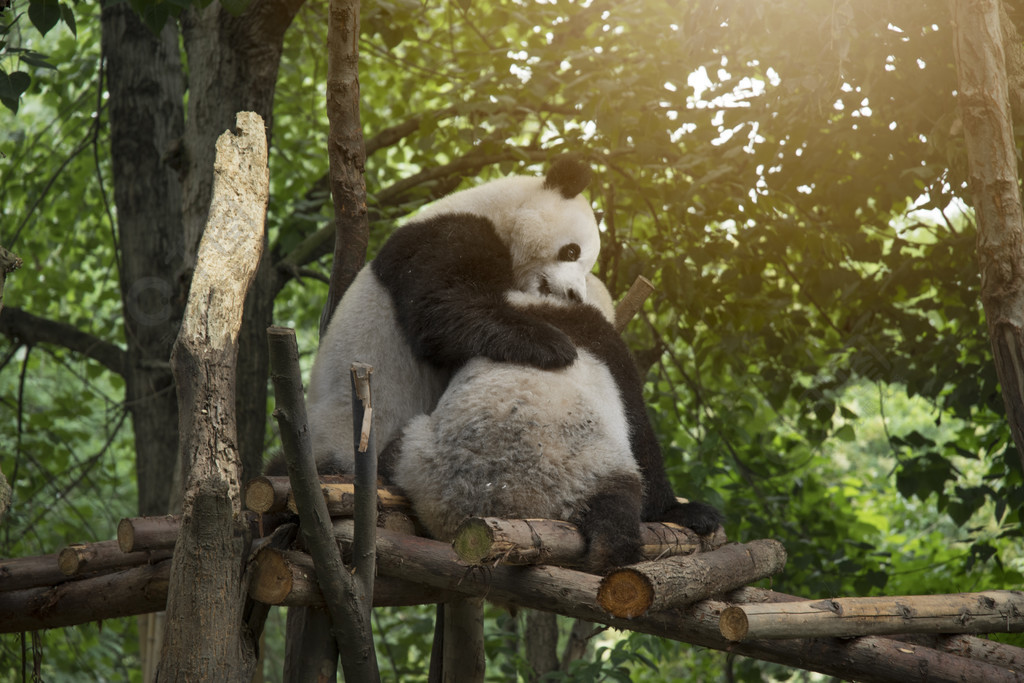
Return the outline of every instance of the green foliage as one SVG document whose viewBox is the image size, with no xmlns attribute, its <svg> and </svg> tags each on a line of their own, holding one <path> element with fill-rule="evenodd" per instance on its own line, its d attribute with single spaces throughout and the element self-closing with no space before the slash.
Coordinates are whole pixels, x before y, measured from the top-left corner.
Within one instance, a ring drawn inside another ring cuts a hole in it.
<svg viewBox="0 0 1024 683">
<path fill-rule="evenodd" d="M 605 214 L 599 273 L 618 295 L 641 273 L 659 289 L 625 334 L 647 374 L 648 402 L 677 492 L 722 506 L 733 540 L 776 536 L 788 547 L 789 563 L 772 588 L 809 597 L 946 592 L 1020 586 L 1024 569 L 1021 542 L 1024 478 L 1006 426 L 981 307 L 946 3 L 808 2 L 804 4 L 649 0 L 614 3 L 429 3 L 383 0 L 362 7 L 361 87 L 372 254 L 401 216 L 437 195 L 502 173 L 540 171 L 544 161 L 566 151 L 582 151 L 596 167 L 590 197 Z M 5 212 L 0 241 L 26 259 L 26 267 L 8 282 L 6 302 L 124 345 L 105 113 L 99 86 L 99 26 L 96 6 L 37 0 L 0 13 L 0 102 L 21 115 L 0 129 L 0 204 Z M 16 505 L 0 536 L 5 554 L 49 553 L 63 542 L 111 537 L 117 516 L 131 512 L 133 455 L 120 382 L 101 366 L 60 350 L 0 345 L 0 466 L 15 487 Z M 275 101 L 268 222 L 272 257 L 276 263 L 331 220 L 326 183 L 326 3 L 307 3 L 287 34 Z M 785 679 L 788 669 L 641 635 L 608 631 L 593 637 L 588 657 L 548 680 L 715 680 L 728 668 L 735 680 Z M 46 678 L 71 680 L 82 662 L 99 678 L 123 680 L 133 664 L 105 658 L 135 631 L 129 621 L 46 636 Z M 379 610 L 374 623 L 382 674 L 389 680 L 423 680 L 434 612 L 431 608 Z M 297 327 L 308 370 L 330 257 L 300 263 L 302 279 L 289 282 L 276 299 L 276 322 Z M 490 680 L 528 678 L 520 641 L 523 618 L 488 612 Z M 189 2 L 134 2 L 151 29 L 158 31 Z M 19 668 L 20 642 L 2 640 L 0 680 Z M 563 646 L 570 622 L 560 620 Z"/>
</svg>

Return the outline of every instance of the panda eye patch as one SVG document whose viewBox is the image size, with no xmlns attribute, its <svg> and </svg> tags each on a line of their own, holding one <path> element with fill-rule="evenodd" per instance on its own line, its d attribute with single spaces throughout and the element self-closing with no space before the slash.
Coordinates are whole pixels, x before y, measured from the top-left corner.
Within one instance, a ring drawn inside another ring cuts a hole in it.
<svg viewBox="0 0 1024 683">
<path fill-rule="evenodd" d="M 581 249 L 579 245 L 575 243 L 570 243 L 565 245 L 559 250 L 558 257 L 559 260 L 565 262 L 576 262 L 580 257 L 581 253 Z"/>
</svg>

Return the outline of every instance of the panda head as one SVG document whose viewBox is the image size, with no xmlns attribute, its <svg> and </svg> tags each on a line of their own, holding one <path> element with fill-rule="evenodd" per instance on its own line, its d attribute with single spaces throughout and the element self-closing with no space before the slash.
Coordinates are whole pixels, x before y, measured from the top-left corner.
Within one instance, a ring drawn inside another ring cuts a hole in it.
<svg viewBox="0 0 1024 683">
<path fill-rule="evenodd" d="M 581 193 L 589 182 L 591 171 L 587 165 L 571 157 L 563 157 L 553 163 L 545 177 L 509 176 L 452 194 L 426 207 L 417 216 L 426 218 L 442 213 L 470 213 L 483 216 L 492 222 L 499 237 L 508 248 L 512 257 L 516 288 L 524 292 L 579 301 L 587 300 L 587 275 L 595 264 L 599 250 L 599 229 L 593 209 Z"/>
</svg>

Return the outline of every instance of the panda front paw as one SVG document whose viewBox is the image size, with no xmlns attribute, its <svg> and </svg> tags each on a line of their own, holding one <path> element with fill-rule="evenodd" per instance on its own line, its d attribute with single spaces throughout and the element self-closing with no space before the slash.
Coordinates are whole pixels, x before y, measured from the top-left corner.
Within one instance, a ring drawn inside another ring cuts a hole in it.
<svg viewBox="0 0 1024 683">
<path fill-rule="evenodd" d="M 509 337 L 504 340 L 505 344 L 496 354 L 486 354 L 496 361 L 532 366 L 544 370 L 551 370 L 567 367 L 575 362 L 578 354 L 575 346 L 569 337 L 552 326 L 545 326 L 523 331 L 521 338 Z"/>
<path fill-rule="evenodd" d="M 708 504 L 699 502 L 689 502 L 687 503 L 675 503 L 662 514 L 658 521 L 674 523 L 690 529 L 701 536 L 713 533 L 724 521 L 724 515 L 714 507 Z"/>
</svg>

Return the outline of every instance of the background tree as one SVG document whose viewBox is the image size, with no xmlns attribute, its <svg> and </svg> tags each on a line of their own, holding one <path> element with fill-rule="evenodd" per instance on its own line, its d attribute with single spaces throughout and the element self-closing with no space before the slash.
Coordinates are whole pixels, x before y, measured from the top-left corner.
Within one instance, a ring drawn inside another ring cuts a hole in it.
<svg viewBox="0 0 1024 683">
<path fill-rule="evenodd" d="M 946 591 L 1020 585 L 1021 470 L 1006 424 L 982 314 L 947 3 L 824 2 L 772 3 L 635 0 L 613 6 L 478 2 L 451 3 L 368 2 L 363 6 L 360 72 L 371 256 L 399 217 L 434 196 L 497 174 L 540 171 L 542 162 L 566 150 L 584 151 L 597 172 L 590 196 L 605 215 L 600 274 L 617 294 L 640 272 L 656 282 L 658 293 L 626 334 L 648 376 L 649 398 L 677 491 L 723 505 L 731 538 L 778 537 L 788 547 L 791 563 L 776 588 L 808 596 Z M 32 77 L 0 132 L 1 243 L 26 261 L 6 290 L 0 353 L 1 463 L 15 496 L 1 539 L 7 556 L 47 552 L 57 543 L 111 537 L 118 518 L 135 510 L 164 511 L 170 503 L 177 421 L 168 362 L 206 209 L 214 140 L 243 108 L 259 112 L 272 126 L 268 247 L 247 306 L 239 356 L 239 446 L 251 471 L 269 439 L 263 331 L 270 320 L 305 330 L 302 347 L 312 354 L 331 250 L 324 101 L 326 17 L 324 4 L 253 0 L 236 16 L 217 4 L 184 9 L 177 19 L 144 14 L 155 34 L 122 4 L 98 11 L 82 3 L 40 37 L 25 1 L 2 13 L 9 30 L 0 67 Z M 629 670 L 635 680 L 731 666 L 740 676 L 771 668 L 652 640 L 604 636 L 591 644 L 609 656 L 575 663 L 575 672 Z M 45 661 L 53 670 L 134 668 L 131 623 L 74 629 L 59 646 L 50 638 Z M 421 669 L 427 619 L 379 611 L 382 672 L 407 680 Z M 490 643 L 495 678 L 526 665 L 512 648 L 518 623 L 502 616 L 503 635 Z M 7 638 L 0 653 L 4 673 L 21 651 Z M 661 658 L 660 674 L 643 666 L 644 658 Z M 1024 18 L 1007 5 L 1009 24 L 1019 27 Z M 44 53 L 59 71 L 33 65 Z M 1022 78 L 1010 84 L 1019 103 Z M 1006 54 L 1020 57 L 1020 37 Z"/>
</svg>

